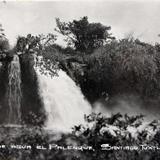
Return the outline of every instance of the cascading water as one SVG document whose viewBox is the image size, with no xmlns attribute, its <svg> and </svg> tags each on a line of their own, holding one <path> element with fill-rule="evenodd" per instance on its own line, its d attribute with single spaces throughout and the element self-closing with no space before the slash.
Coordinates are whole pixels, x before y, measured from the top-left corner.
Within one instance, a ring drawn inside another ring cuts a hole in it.
<svg viewBox="0 0 160 160">
<path fill-rule="evenodd" d="M 39 81 L 40 93 L 43 98 L 45 109 L 48 115 L 48 119 L 46 125 L 47 129 L 53 129 L 61 131 L 69 131 L 74 125 L 79 124 L 83 124 L 84 122 L 84 115 L 87 114 L 91 113 L 91 107 L 89 103 L 85 100 L 83 95 L 81 92 L 79 87 L 77 87 L 75 83 L 64 71 L 60 70 L 58 72 L 58 76 L 51 77 L 40 73 L 37 69 L 36 71 L 38 76 Z"/>
<path fill-rule="evenodd" d="M 9 109 L 8 112 L 8 116 L 7 123 L 10 124 L 20 124 L 21 118 L 21 108 L 20 110 L 21 104 L 21 72 L 19 59 L 18 55 L 14 55 L 13 59 L 9 65 L 8 68 L 8 86 L 7 93 L 8 105 Z"/>
</svg>

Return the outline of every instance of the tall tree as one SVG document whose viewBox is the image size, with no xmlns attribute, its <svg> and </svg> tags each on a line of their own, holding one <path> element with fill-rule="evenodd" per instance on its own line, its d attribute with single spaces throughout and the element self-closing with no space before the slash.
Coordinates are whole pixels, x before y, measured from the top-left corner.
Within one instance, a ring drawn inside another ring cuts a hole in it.
<svg viewBox="0 0 160 160">
<path fill-rule="evenodd" d="M 79 20 L 74 20 L 71 22 L 65 23 L 67 22 L 61 22 L 59 18 L 56 18 L 56 21 L 57 27 L 55 30 L 66 37 L 66 41 L 68 42 L 68 45 L 72 45 L 76 50 L 81 52 L 90 53 L 95 49 L 103 45 L 108 40 L 113 38 L 109 32 L 109 30 L 112 28 L 109 26 L 105 26 L 100 23 L 89 23 L 88 18 L 89 17 L 84 17 Z"/>
<path fill-rule="evenodd" d="M 4 52 L 9 49 L 9 44 L 8 39 L 7 39 L 5 34 L 4 33 L 4 29 L 2 28 L 2 24 L 0 24 L 0 53 Z"/>
</svg>

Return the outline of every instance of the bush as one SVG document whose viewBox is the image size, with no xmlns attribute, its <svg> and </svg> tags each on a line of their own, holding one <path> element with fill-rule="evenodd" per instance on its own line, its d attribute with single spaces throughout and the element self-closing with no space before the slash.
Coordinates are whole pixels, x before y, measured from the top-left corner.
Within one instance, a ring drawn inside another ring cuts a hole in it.
<svg viewBox="0 0 160 160">
<path fill-rule="evenodd" d="M 108 93 L 110 96 L 114 96 L 118 94 L 123 94 L 123 93 L 140 95 L 142 98 L 149 97 L 156 98 L 160 96 L 159 73 L 159 52 L 156 48 L 156 46 L 154 46 L 140 42 L 139 40 L 129 39 L 123 39 L 119 41 L 114 41 L 94 51 L 91 55 L 85 56 L 83 61 L 87 66 L 84 73 L 85 73 L 83 77 L 78 77 L 79 82 L 83 92 L 89 99 L 89 100 L 93 101 L 99 98 L 101 98 L 104 93 Z"/>
<path fill-rule="evenodd" d="M 4 144 L 8 147 L 5 149 L 1 149 L 0 157 L 4 159 L 9 159 L 14 157 L 18 160 L 22 159 L 25 160 L 42 160 L 46 159 L 49 160 L 53 159 L 60 160 L 64 159 L 65 160 L 102 160 L 106 159 L 111 160 L 125 160 L 130 159 L 137 160 L 156 159 L 160 157 L 158 150 L 143 150 L 140 148 L 133 150 L 118 149 L 112 150 L 106 149 L 107 146 L 119 146 L 123 147 L 128 146 L 135 146 L 140 147 L 140 145 L 144 144 L 152 146 L 159 146 L 159 131 L 160 125 L 158 121 L 153 121 L 144 127 L 143 115 L 131 116 L 126 115 L 122 115 L 119 113 L 106 117 L 100 113 L 98 114 L 93 113 L 85 117 L 86 125 L 81 125 L 73 127 L 72 133 L 67 134 L 61 134 L 60 138 L 56 139 L 56 133 L 45 130 L 40 127 L 24 128 L 26 127 L 16 128 L 1 127 L 1 135 L 0 144 Z M 27 146 L 32 146 L 28 149 L 13 149 L 9 147 L 11 144 Z M 62 148 L 67 146 L 82 147 L 84 148 L 82 150 L 74 149 L 67 150 Z M 62 147 L 58 149 L 59 148 L 54 147 L 48 150 L 49 143 L 50 145 Z M 45 149 L 37 149 L 38 144 L 48 149 Z M 7 132 L 10 128 L 12 132 Z M 87 149 L 88 146 L 91 149 Z M 17 133 L 16 135 L 13 133 Z"/>
</svg>

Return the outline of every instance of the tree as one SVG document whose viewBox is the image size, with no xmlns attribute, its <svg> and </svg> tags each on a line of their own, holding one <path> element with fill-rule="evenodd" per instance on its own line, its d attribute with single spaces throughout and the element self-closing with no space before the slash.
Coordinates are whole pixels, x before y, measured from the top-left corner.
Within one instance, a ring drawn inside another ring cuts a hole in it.
<svg viewBox="0 0 160 160">
<path fill-rule="evenodd" d="M 48 73 L 48 70 L 51 76 L 55 75 L 56 73 L 57 66 L 55 65 L 57 62 L 58 57 L 56 51 L 57 50 L 53 47 L 54 48 L 52 51 L 52 46 L 56 45 L 54 43 L 55 39 L 56 41 L 56 36 L 50 33 L 46 35 L 41 34 L 41 35 L 34 36 L 30 34 L 29 33 L 26 37 L 22 36 L 18 37 L 16 45 L 13 50 L 19 55 L 21 55 L 21 57 L 25 57 L 26 61 L 31 55 L 32 59 L 32 62 L 35 63 L 34 58 L 32 56 L 32 54 L 37 55 L 34 57 L 37 57 L 36 65 L 39 66 L 40 72 L 44 74 Z M 39 59 L 38 57 L 39 55 Z"/>
<path fill-rule="evenodd" d="M 41 51 L 45 49 L 44 48 L 55 43 L 53 42 L 56 40 L 56 36 L 50 33 L 46 35 L 43 35 L 43 34 L 36 36 L 32 36 L 34 35 L 29 34 L 25 37 L 18 37 L 16 46 L 16 50 L 17 52 L 21 52 L 21 54 L 28 53 L 43 52 Z"/>
<path fill-rule="evenodd" d="M 2 53 L 9 49 L 9 43 L 7 39 L 5 34 L 4 33 L 4 28 L 3 30 L 1 23 L 0 26 L 0 53 Z"/>
<path fill-rule="evenodd" d="M 72 45 L 76 50 L 81 52 L 90 53 L 95 49 L 103 45 L 108 40 L 113 39 L 114 37 L 113 38 L 109 32 L 108 31 L 112 28 L 109 26 L 105 26 L 100 23 L 89 23 L 88 18 L 89 17 L 84 17 L 79 20 L 74 20 L 71 22 L 65 23 L 67 22 L 61 22 L 59 18 L 56 18 L 56 21 L 57 27 L 55 30 L 59 32 L 61 34 L 66 37 L 66 41 L 68 42 L 68 45 Z"/>
</svg>

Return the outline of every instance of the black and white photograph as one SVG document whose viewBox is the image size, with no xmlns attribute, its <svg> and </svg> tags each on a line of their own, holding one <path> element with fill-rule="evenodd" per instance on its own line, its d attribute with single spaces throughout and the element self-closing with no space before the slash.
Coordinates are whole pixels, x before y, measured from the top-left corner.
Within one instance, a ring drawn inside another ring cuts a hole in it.
<svg viewBox="0 0 160 160">
<path fill-rule="evenodd" d="M 28 0 L 1 0 L 0 3 L 0 160 L 160 160 L 160 19 L 160 0 L 54 0 L 50 1 Z"/>
</svg>

